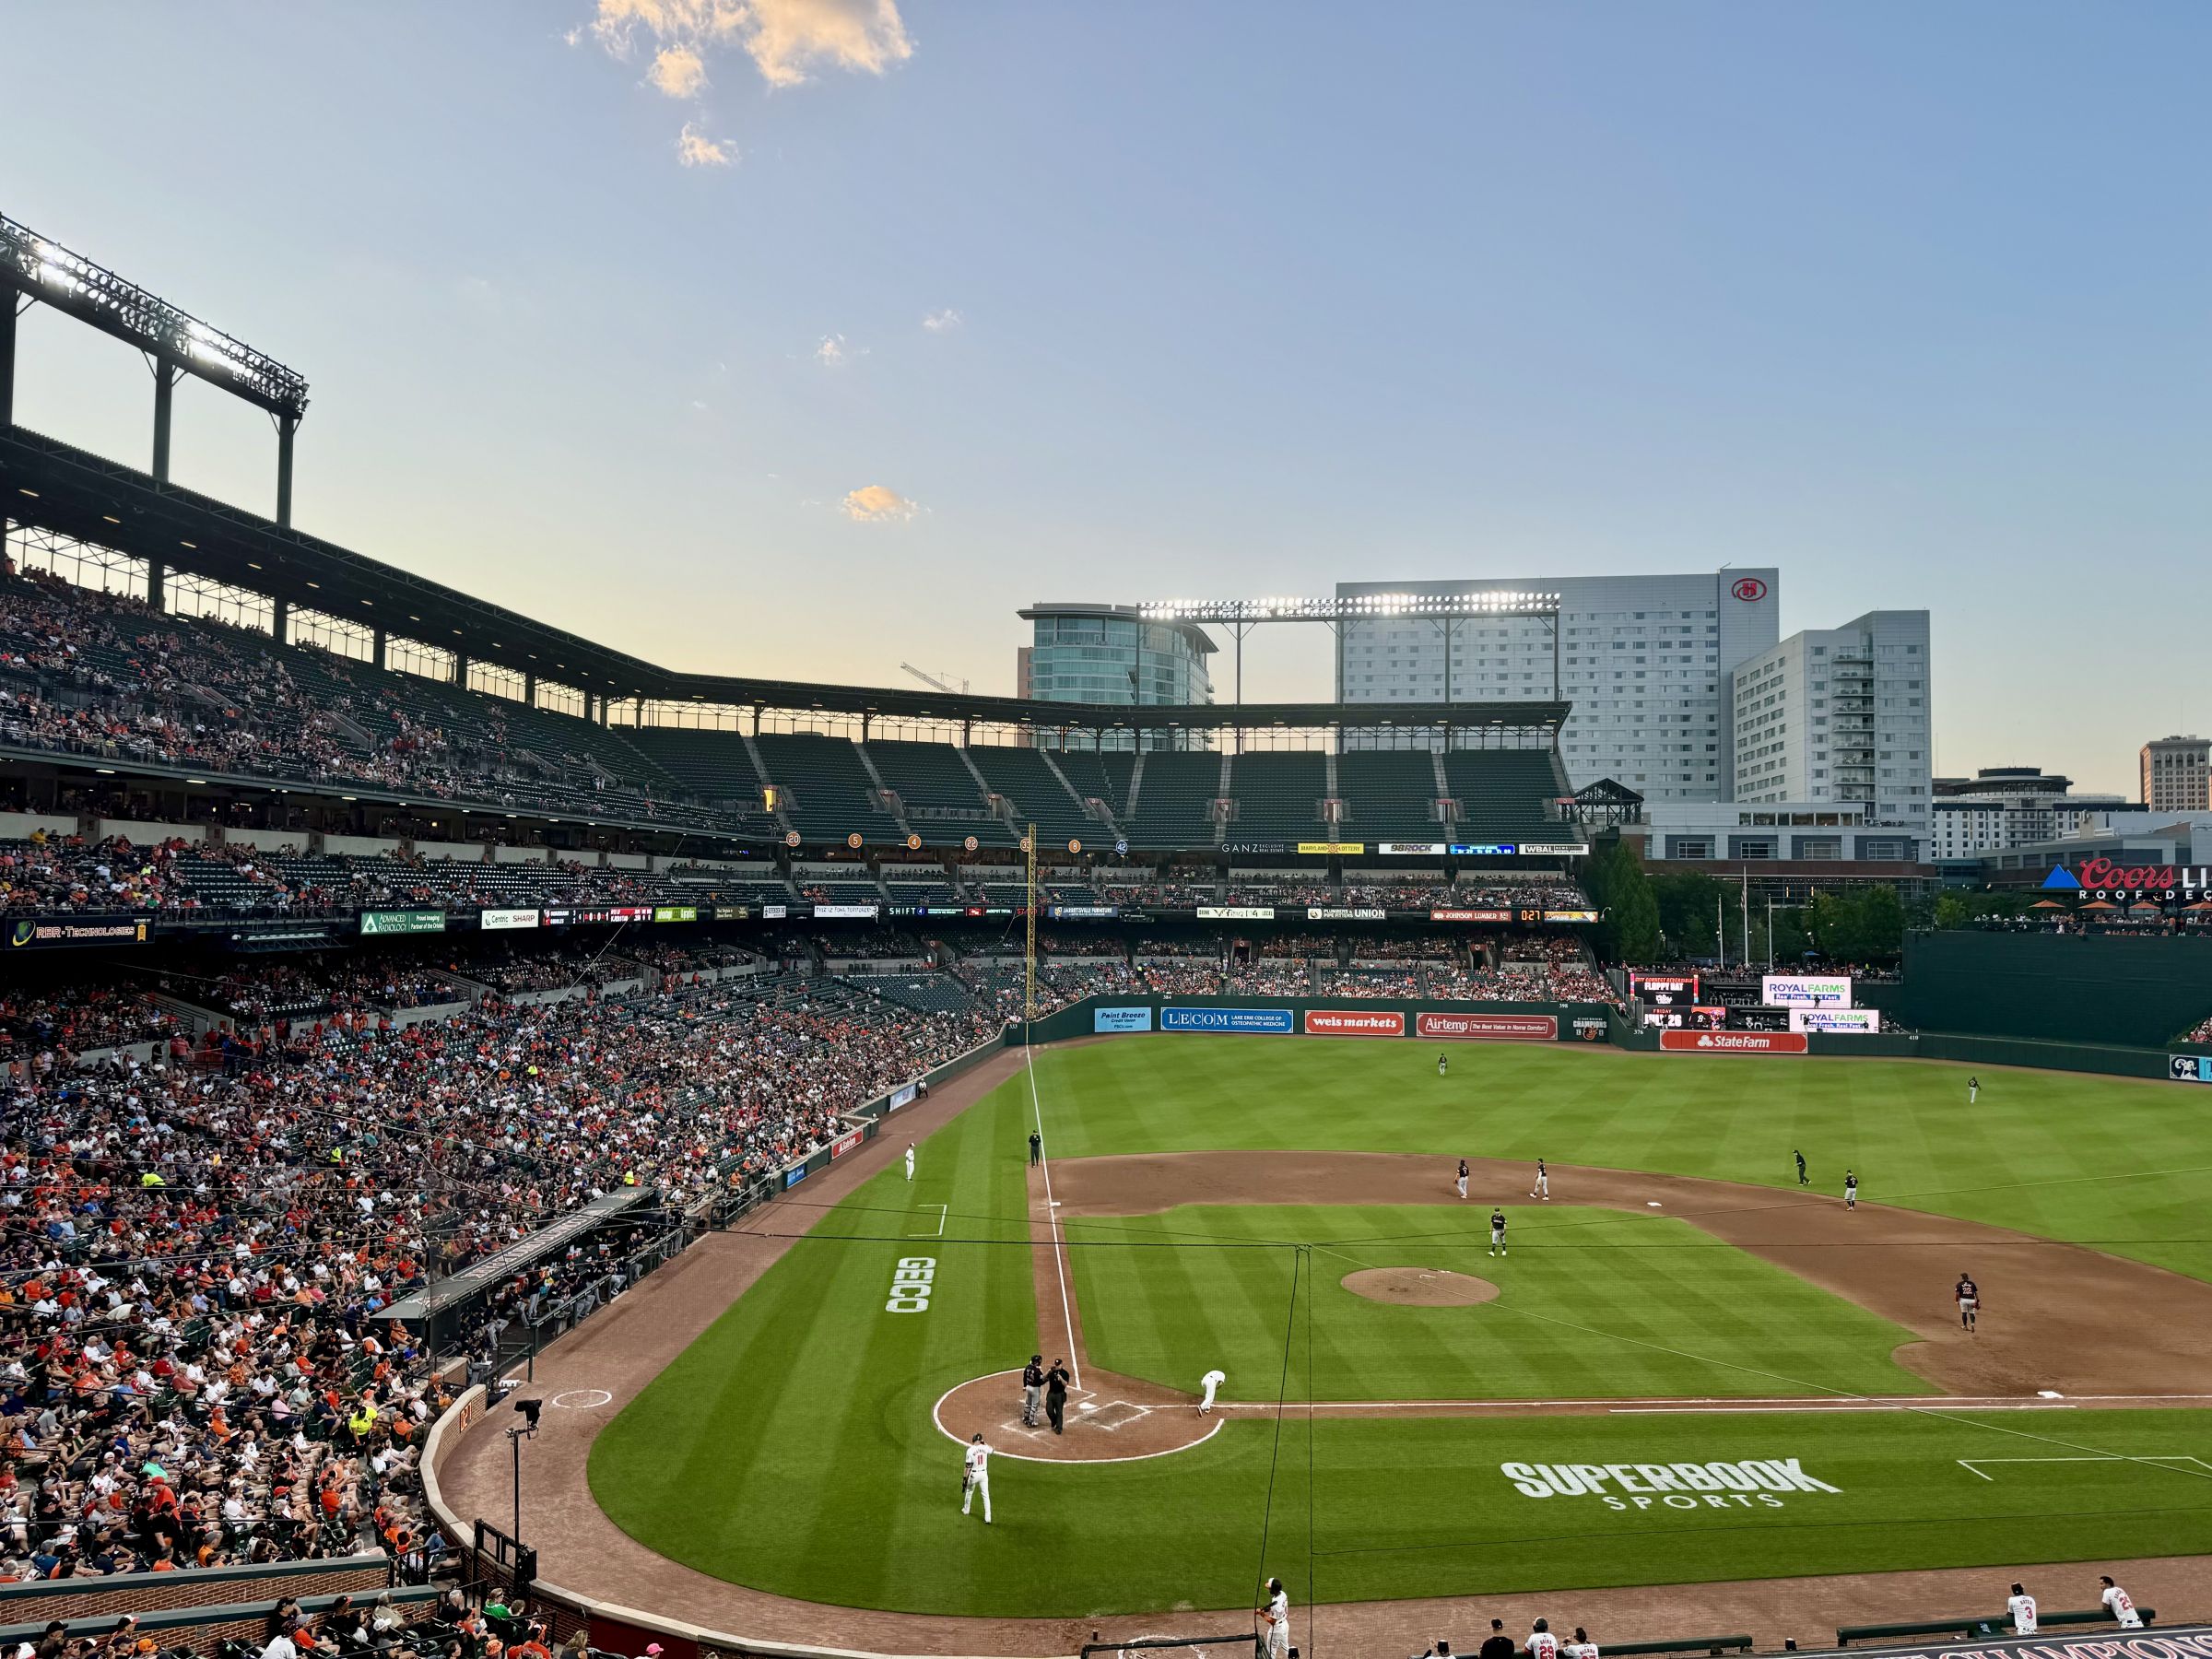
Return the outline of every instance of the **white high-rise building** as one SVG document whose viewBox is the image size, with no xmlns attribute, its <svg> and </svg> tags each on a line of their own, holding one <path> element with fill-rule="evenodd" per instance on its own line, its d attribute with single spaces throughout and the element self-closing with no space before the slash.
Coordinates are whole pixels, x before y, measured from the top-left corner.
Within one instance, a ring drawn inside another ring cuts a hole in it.
<svg viewBox="0 0 2212 1659">
<path fill-rule="evenodd" d="M 1864 804 L 1873 822 L 1924 830 L 1929 826 L 1932 771 L 1929 613 L 1919 611 L 1873 611 L 1836 629 L 1800 631 L 1747 661 L 1731 676 L 1729 698 L 1734 737 L 1735 800 L 1746 804 L 1767 802 Z"/>
<path fill-rule="evenodd" d="M 1557 694 L 1574 705 L 1560 737 L 1560 754 L 1575 788 L 1609 777 L 1652 800 L 1729 800 L 1733 785 L 1725 693 L 1731 671 L 1773 646 L 1779 634 L 1778 571 L 1771 569 L 1727 569 L 1693 574 L 1546 579 L 1338 583 L 1338 599 L 1410 591 L 1448 594 L 1535 591 L 1559 594 L 1558 636 L 1547 618 L 1474 615 L 1450 621 L 1389 617 L 1342 623 L 1337 663 L 1337 696 L 1350 703 L 1547 700 Z"/>
</svg>

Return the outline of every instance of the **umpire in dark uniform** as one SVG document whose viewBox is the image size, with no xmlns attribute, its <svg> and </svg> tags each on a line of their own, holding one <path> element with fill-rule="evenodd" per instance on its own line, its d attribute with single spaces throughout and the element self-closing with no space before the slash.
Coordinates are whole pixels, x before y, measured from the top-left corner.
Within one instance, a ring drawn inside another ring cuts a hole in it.
<svg viewBox="0 0 2212 1659">
<path fill-rule="evenodd" d="M 1049 1420 L 1055 1434 L 1064 1433 L 1064 1417 L 1068 1391 L 1069 1374 L 1063 1361 L 1057 1358 L 1046 1374 L 1046 1408 Z"/>
<path fill-rule="evenodd" d="M 1046 1381 L 1041 1355 L 1033 1354 L 1022 1372 L 1024 1426 L 1035 1426 Z"/>
</svg>

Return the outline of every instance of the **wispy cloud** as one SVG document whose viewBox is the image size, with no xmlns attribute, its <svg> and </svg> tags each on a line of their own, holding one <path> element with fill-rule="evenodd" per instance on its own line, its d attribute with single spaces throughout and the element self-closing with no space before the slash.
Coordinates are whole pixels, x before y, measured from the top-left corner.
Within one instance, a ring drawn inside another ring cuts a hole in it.
<svg viewBox="0 0 2212 1659">
<path fill-rule="evenodd" d="M 842 366 L 847 360 L 845 338 L 842 335 L 831 335 L 823 337 L 814 353 L 815 359 L 824 366 L 832 369 Z"/>
<path fill-rule="evenodd" d="M 718 53 L 741 52 L 770 87 L 785 88 L 803 84 L 818 66 L 879 76 L 915 51 L 894 0 L 599 0 L 587 31 L 608 53 L 625 62 L 650 52 L 645 80 L 662 94 L 681 100 L 695 100 L 709 86 L 709 61 Z M 677 148 L 685 166 L 729 165 L 735 150 L 717 141 L 694 140 L 689 124 Z M 578 27 L 562 37 L 573 46 L 585 31 Z"/>
<path fill-rule="evenodd" d="M 872 485 L 850 491 L 842 500 L 841 510 L 848 518 L 863 524 L 901 523 L 911 520 L 919 510 L 918 504 L 884 486 Z"/>
<path fill-rule="evenodd" d="M 726 140 L 710 137 L 693 122 L 686 122 L 675 144 L 680 164 L 688 168 L 707 166 L 726 167 L 734 165 L 738 159 L 738 152 L 735 145 Z"/>
<path fill-rule="evenodd" d="M 961 326 L 963 320 L 959 312 L 950 307 L 928 313 L 923 318 L 922 326 L 926 330 L 936 333 L 943 333 L 956 330 Z"/>
<path fill-rule="evenodd" d="M 648 80 L 661 91 L 671 98 L 687 99 L 694 97 L 705 87 L 707 78 L 704 59 L 689 45 L 677 44 L 665 48 L 656 54 L 648 71 Z"/>
</svg>

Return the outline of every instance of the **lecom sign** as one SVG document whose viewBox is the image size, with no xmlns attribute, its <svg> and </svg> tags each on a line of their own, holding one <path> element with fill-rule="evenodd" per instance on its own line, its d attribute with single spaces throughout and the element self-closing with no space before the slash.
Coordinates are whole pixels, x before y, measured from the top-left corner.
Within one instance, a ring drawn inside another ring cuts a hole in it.
<svg viewBox="0 0 2212 1659">
<path fill-rule="evenodd" d="M 1559 1031 L 1558 1018 L 1552 1015 L 1470 1013 L 1421 1013 L 1417 1016 L 1416 1034 L 1424 1039 L 1462 1040 L 1557 1041 Z"/>
<path fill-rule="evenodd" d="M 1664 1030 L 1659 1033 L 1662 1051 L 1715 1053 L 1765 1053 L 1803 1054 L 1808 1052 L 1807 1039 L 1805 1033 Z"/>
<path fill-rule="evenodd" d="M 1356 1037 L 1402 1037 L 1405 1033 L 1405 1015 L 1400 1011 L 1371 1010 L 1308 1010 L 1304 1017 L 1306 1034 Z"/>
</svg>

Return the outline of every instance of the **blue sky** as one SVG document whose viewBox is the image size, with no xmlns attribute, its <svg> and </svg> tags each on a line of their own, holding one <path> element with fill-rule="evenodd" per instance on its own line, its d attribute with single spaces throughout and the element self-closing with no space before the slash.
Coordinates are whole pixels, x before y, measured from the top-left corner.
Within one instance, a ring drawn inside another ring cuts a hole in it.
<svg viewBox="0 0 2212 1659">
<path fill-rule="evenodd" d="M 302 371 L 316 398 L 301 437 L 296 518 L 304 528 L 646 654 L 695 668 L 888 683 L 902 658 L 1006 691 L 1028 600 L 1326 591 L 1335 581 L 1780 566 L 1786 629 L 1830 625 L 1876 605 L 1933 610 L 1938 769 L 2038 761 L 2120 790 L 2143 737 L 2212 724 L 2196 610 L 2212 559 L 2211 12 L 2199 6 L 1022 4 L 892 0 L 593 0 L 300 7 L 201 3 L 10 7 L 0 18 L 0 210 L 124 272 Z M 17 418 L 143 465 L 147 371 L 115 344 L 36 314 L 25 320 Z M 179 479 L 266 511 L 274 461 L 265 417 L 192 386 L 180 395 Z M 1326 694 L 1326 642 L 1282 629 L 1248 655 L 1251 695 Z"/>
</svg>

